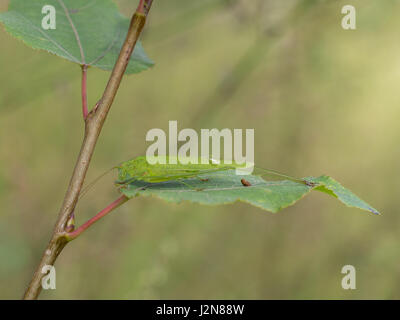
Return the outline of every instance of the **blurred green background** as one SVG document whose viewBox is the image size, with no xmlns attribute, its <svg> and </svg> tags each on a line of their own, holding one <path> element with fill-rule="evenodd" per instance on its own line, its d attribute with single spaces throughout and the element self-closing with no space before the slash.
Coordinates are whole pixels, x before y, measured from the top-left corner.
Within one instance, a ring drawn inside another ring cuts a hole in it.
<svg viewBox="0 0 400 320">
<path fill-rule="evenodd" d="M 134 198 L 67 246 L 57 261 L 57 290 L 42 291 L 43 299 L 191 299 L 198 298 L 221 299 L 369 299 L 400 298 L 400 218 L 398 211 L 400 132 L 398 126 L 400 98 L 398 86 L 400 77 L 399 1 L 357 0 L 335 1 L 325 0 L 213 0 L 209 1 L 155 0 L 143 38 L 144 47 L 157 64 L 152 70 L 125 78 L 98 143 L 87 180 L 91 180 L 118 163 L 144 153 L 149 144 L 145 140 L 146 132 L 153 128 L 168 129 L 168 120 L 178 120 L 179 128 L 255 128 L 256 165 L 298 176 L 330 174 L 384 214 L 379 216 L 348 208 L 324 194 L 315 192 L 278 214 L 271 214 L 245 204 L 208 207 L 185 203 L 177 205 L 150 198 Z M 0 29 L 0 298 L 21 298 L 48 241 L 80 147 L 83 131 L 80 102 L 80 67 L 41 51 L 32 50 Z M 119 195 L 111 183 L 116 177 L 111 174 L 105 178 L 80 202 L 76 211 L 78 224 L 85 221 Z M 92 106 L 99 99 L 109 74 L 92 68 L 89 74 L 89 101 Z M 357 31 L 344 31 L 341 26 L 341 7 L 352 3 L 357 9 Z M 347 264 L 355 265 L 357 272 L 357 290 L 341 289 L 341 268 Z M 133 11 L 138 1 L 120 0 L 117 4 L 128 17 Z M 0 0 L 0 11 L 6 10 L 8 1 Z"/>
</svg>

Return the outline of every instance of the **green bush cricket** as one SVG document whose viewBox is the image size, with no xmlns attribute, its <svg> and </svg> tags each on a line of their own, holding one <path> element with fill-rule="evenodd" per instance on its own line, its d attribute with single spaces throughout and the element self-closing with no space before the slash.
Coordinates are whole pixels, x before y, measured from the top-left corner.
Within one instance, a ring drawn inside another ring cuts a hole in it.
<svg viewBox="0 0 400 320">
<path fill-rule="evenodd" d="M 122 187 L 134 181 L 141 181 L 149 183 L 158 183 L 170 181 L 178 181 L 186 185 L 188 184 L 181 180 L 195 178 L 202 174 L 214 173 L 229 170 L 246 171 L 246 168 L 252 167 L 252 165 L 246 164 L 238 164 L 234 162 L 230 163 L 222 163 L 212 160 L 206 160 L 210 163 L 205 164 L 199 159 L 192 159 L 192 163 L 188 163 L 191 158 L 181 157 L 178 158 L 177 164 L 170 164 L 171 157 L 166 156 L 158 158 L 163 159 L 165 164 L 155 163 L 157 164 L 151 164 L 146 160 L 150 160 L 144 156 L 140 156 L 131 160 L 127 161 L 116 167 L 119 171 L 119 178 L 116 184 Z M 255 175 L 263 176 L 267 175 L 277 177 L 283 180 L 290 180 L 299 183 L 309 185 L 307 181 L 282 174 L 275 171 L 264 169 L 256 168 L 264 173 Z M 194 165 L 193 162 L 199 163 Z M 185 163 L 189 164 L 181 164 Z"/>
<path fill-rule="evenodd" d="M 188 187 L 197 191 L 201 191 L 203 189 L 195 189 L 183 180 L 194 178 L 198 177 L 200 180 L 205 182 L 209 180 L 201 178 L 199 176 L 203 174 L 215 173 L 228 170 L 240 170 L 253 166 L 249 164 L 238 164 L 234 162 L 230 163 L 219 163 L 216 161 L 207 159 L 207 164 L 201 163 L 202 158 L 196 159 L 191 159 L 187 157 L 175 157 L 177 164 L 170 164 L 169 161 L 172 157 L 166 156 L 154 157 L 150 160 L 164 160 L 165 164 L 150 164 L 145 156 L 139 156 L 135 158 L 124 162 L 119 165 L 112 168 L 101 175 L 83 189 L 80 198 L 84 196 L 91 187 L 104 176 L 114 169 L 118 169 L 118 180 L 114 183 L 121 188 L 128 185 L 134 181 L 140 181 L 153 184 L 171 181 L 177 181 Z M 272 180 L 289 180 L 298 183 L 304 184 L 313 187 L 312 183 L 305 180 L 286 175 L 276 171 L 255 167 L 256 172 L 251 174 L 263 177 L 267 176 Z M 246 180 L 239 174 L 238 177 L 244 187 L 248 187 L 253 186 Z M 197 160 L 197 164 L 187 162 Z M 179 162 L 188 163 L 183 164 Z"/>
</svg>

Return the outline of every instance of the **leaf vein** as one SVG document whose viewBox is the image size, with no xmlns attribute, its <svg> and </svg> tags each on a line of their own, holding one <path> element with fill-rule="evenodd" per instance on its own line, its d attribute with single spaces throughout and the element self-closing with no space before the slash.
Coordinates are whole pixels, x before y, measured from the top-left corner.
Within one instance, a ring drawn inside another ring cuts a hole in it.
<svg viewBox="0 0 400 320">
<path fill-rule="evenodd" d="M 48 40 L 56 46 L 61 50 L 67 54 L 74 62 L 79 63 L 79 60 L 74 56 L 70 53 L 56 41 L 50 37 L 41 29 L 36 26 L 27 18 L 21 14 L 17 12 L 15 13 L 18 15 L 28 22 L 34 29 L 38 31 L 43 35 L 44 35 L 47 40 Z"/>
<path fill-rule="evenodd" d="M 117 40 L 118 39 L 121 32 L 121 30 L 119 29 L 117 34 L 113 39 L 109 46 L 104 52 L 91 62 L 90 61 L 89 65 L 93 65 L 96 64 L 104 58 L 110 51 L 114 46 Z"/>
<path fill-rule="evenodd" d="M 73 22 L 70 15 L 68 10 L 63 1 L 64 0 L 58 0 L 59 3 L 62 7 L 70 24 L 75 36 L 76 40 L 78 44 L 81 55 L 82 62 L 81 63 L 85 65 L 86 64 L 85 59 L 84 51 L 83 48 L 78 31 Z"/>
</svg>

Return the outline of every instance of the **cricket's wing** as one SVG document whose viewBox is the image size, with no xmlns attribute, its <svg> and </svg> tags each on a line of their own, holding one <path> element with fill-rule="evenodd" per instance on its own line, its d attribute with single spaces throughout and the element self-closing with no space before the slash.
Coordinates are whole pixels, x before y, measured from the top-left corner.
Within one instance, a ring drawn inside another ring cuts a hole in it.
<svg viewBox="0 0 400 320">
<path fill-rule="evenodd" d="M 220 171 L 229 170 L 233 168 L 227 167 L 225 168 L 219 168 L 201 169 L 169 168 L 163 168 L 161 173 L 159 170 L 155 171 L 159 174 L 151 174 L 140 176 L 117 182 L 117 183 L 122 185 L 124 184 L 128 184 L 134 181 L 141 181 L 151 183 L 157 183 L 176 180 L 188 179 L 193 178 L 197 176 L 202 174 L 213 173 Z"/>
<path fill-rule="evenodd" d="M 179 180 L 194 178 L 200 175 L 204 174 L 213 173 L 226 170 L 233 169 L 229 167 L 224 168 L 220 168 L 200 169 L 168 168 L 164 169 L 163 175 L 150 175 L 141 177 L 141 181 L 152 183 L 164 182 L 168 181 Z"/>
</svg>

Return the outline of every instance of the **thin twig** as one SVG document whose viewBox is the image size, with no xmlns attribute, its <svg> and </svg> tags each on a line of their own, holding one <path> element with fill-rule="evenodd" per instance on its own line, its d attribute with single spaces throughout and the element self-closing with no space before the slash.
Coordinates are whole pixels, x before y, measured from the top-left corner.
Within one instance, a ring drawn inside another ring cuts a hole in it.
<svg viewBox="0 0 400 320">
<path fill-rule="evenodd" d="M 89 112 L 85 122 L 85 134 L 81 149 L 62 205 L 59 214 L 53 233 L 52 237 L 47 247 L 44 251 L 42 258 L 24 295 L 24 299 L 36 299 L 39 295 L 41 291 L 41 281 L 44 275 L 41 270 L 47 265 L 53 265 L 59 255 L 68 241 L 65 236 L 68 222 L 78 200 L 86 175 L 98 138 L 105 120 L 114 100 L 133 51 L 137 41 L 142 31 L 146 21 L 146 17 L 153 0 L 144 0 L 144 8 L 139 6 L 140 12 L 138 9 L 133 16 L 130 25 L 127 36 L 113 70 L 106 88 L 101 99 L 95 108 Z"/>
<path fill-rule="evenodd" d="M 146 15 L 147 16 L 152 5 L 153 0 L 140 0 L 140 2 L 138 8 L 138 12 L 139 12 Z"/>
<path fill-rule="evenodd" d="M 123 195 L 122 196 L 109 205 L 94 216 L 74 231 L 72 232 L 67 233 L 65 236 L 68 241 L 74 240 L 93 224 L 102 218 L 106 215 L 114 210 L 120 206 L 124 203 L 130 199 Z"/>
<path fill-rule="evenodd" d="M 81 87 L 82 103 L 82 108 L 83 118 L 85 121 L 88 115 L 88 107 L 87 88 L 87 74 L 88 66 L 86 65 L 82 65 L 82 83 Z"/>
</svg>

